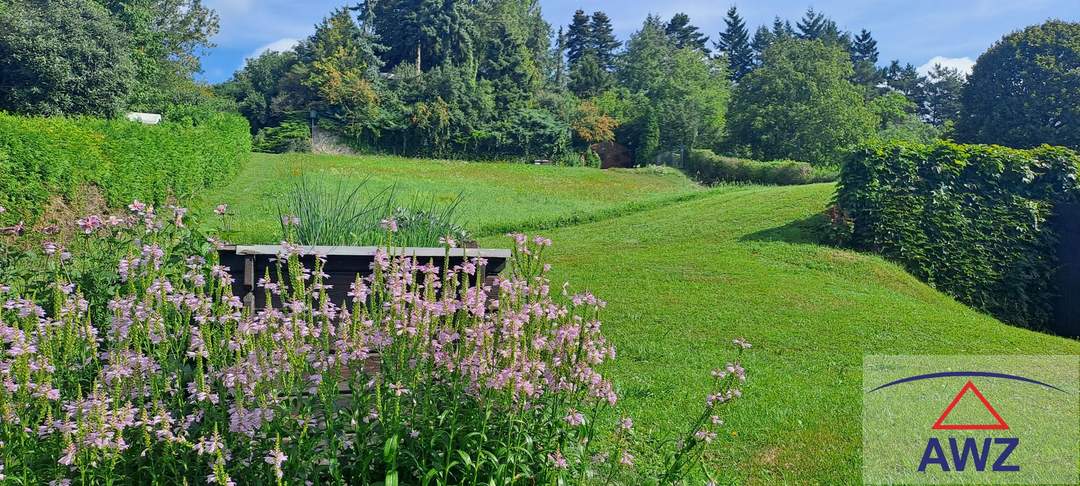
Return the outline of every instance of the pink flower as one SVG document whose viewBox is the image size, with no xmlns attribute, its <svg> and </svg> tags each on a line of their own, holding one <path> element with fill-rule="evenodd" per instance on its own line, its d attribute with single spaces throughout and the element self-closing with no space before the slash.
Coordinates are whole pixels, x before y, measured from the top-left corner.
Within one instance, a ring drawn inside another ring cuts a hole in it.
<svg viewBox="0 0 1080 486">
<path fill-rule="evenodd" d="M 186 208 L 178 207 L 174 207 L 174 225 L 178 227 L 184 227 L 183 220 L 188 210 Z"/>
<path fill-rule="evenodd" d="M 75 456 L 77 451 L 74 443 L 69 443 L 64 451 L 66 453 L 59 459 L 58 463 L 66 466 L 70 466 L 74 462 Z"/>
<path fill-rule="evenodd" d="M 400 396 L 408 394 L 409 390 L 402 385 L 398 383 L 393 383 L 388 386 L 396 396 Z"/>
<path fill-rule="evenodd" d="M 584 415 L 580 412 L 572 408 L 568 410 L 568 414 L 564 418 L 565 421 L 572 426 L 578 426 L 584 423 Z"/>
<path fill-rule="evenodd" d="M 223 216 L 227 213 L 228 208 L 227 204 L 221 204 L 217 205 L 214 211 L 217 214 Z"/>
<path fill-rule="evenodd" d="M 731 342 L 737 347 L 743 349 L 748 349 L 753 346 L 743 338 L 736 338 Z"/>
<path fill-rule="evenodd" d="M 624 451 L 619 461 L 621 464 L 628 467 L 633 466 L 634 462 L 634 456 L 627 451 Z"/>
<path fill-rule="evenodd" d="M 283 472 L 281 468 L 282 464 L 287 460 L 287 455 L 282 452 L 279 448 L 275 447 L 275 449 L 269 452 L 264 458 L 265 462 L 273 467 L 275 475 L 279 480 L 283 478 Z"/>
<path fill-rule="evenodd" d="M 624 430 L 631 430 L 633 427 L 633 422 L 631 418 L 632 417 L 624 417 L 620 422 L 620 427 Z"/>
<path fill-rule="evenodd" d="M 553 453 L 549 453 L 548 456 L 549 460 L 551 460 L 555 468 L 560 469 L 567 469 L 568 463 L 564 456 L 558 450 Z"/>
<path fill-rule="evenodd" d="M 383 219 L 380 223 L 380 227 L 385 230 L 393 233 L 398 231 L 398 222 L 394 217 Z"/>
<path fill-rule="evenodd" d="M 711 443 L 715 439 L 717 435 L 715 432 L 711 432 L 704 429 L 702 429 L 695 432 L 695 438 L 706 443 Z"/>
</svg>

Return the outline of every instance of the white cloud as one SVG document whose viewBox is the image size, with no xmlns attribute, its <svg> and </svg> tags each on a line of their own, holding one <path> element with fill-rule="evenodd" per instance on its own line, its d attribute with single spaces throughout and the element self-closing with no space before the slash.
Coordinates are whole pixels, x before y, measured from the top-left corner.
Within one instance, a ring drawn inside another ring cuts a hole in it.
<svg viewBox="0 0 1080 486">
<path fill-rule="evenodd" d="M 257 57 L 266 52 L 282 52 L 287 51 L 295 47 L 299 42 L 299 40 L 294 38 L 282 38 L 267 44 L 260 46 L 247 56 L 248 59 Z"/>
<path fill-rule="evenodd" d="M 917 68 L 918 72 L 923 75 L 927 75 L 936 63 L 946 67 L 959 70 L 961 74 L 969 75 L 975 63 L 971 58 L 967 57 L 952 58 L 941 56 L 936 56 Z"/>
</svg>

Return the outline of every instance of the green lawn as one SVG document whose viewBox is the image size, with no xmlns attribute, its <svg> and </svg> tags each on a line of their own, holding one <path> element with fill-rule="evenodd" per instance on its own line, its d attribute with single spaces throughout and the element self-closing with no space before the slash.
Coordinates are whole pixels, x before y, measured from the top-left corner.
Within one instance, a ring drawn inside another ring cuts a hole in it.
<svg viewBox="0 0 1080 486">
<path fill-rule="evenodd" d="M 811 218 L 825 206 L 834 190 L 831 184 L 783 187 L 746 187 L 623 217 L 544 232 L 555 241 L 551 252 L 557 281 L 569 280 L 578 288 L 588 288 L 609 302 L 603 322 L 620 355 L 607 371 L 621 387 L 623 411 L 632 415 L 641 428 L 660 435 L 677 433 L 689 415 L 699 412 L 710 384 L 709 371 L 724 364 L 732 356 L 731 337 L 743 336 L 755 345 L 745 360 L 750 378 L 745 397 L 725 418 L 731 432 L 709 463 L 732 481 L 850 483 L 861 480 L 861 369 L 863 354 L 1080 354 L 1080 343 L 1009 326 L 957 303 L 879 258 L 814 244 Z M 482 243 L 496 246 L 502 239 L 490 237 Z"/>
<path fill-rule="evenodd" d="M 660 438 L 676 433 L 703 404 L 711 369 L 721 366 L 732 356 L 731 338 L 741 336 L 755 344 L 745 359 L 750 379 L 744 399 L 726 413 L 729 433 L 708 464 L 732 482 L 852 483 L 861 480 L 861 367 L 864 354 L 1080 354 L 1080 343 L 1008 326 L 953 301 L 880 258 L 815 244 L 813 216 L 822 210 L 834 192 L 832 184 L 780 187 L 742 186 L 703 191 L 678 174 L 395 159 L 285 156 L 257 156 L 235 183 L 205 197 L 202 211 L 223 200 L 248 219 L 241 239 L 269 241 L 276 237 L 274 201 L 300 168 L 334 179 L 359 180 L 369 175 L 381 184 L 396 183 L 403 189 L 429 191 L 448 198 L 466 190 L 465 217 L 485 235 L 483 246 L 508 246 L 505 238 L 494 234 L 514 228 L 553 227 L 541 232 L 555 241 L 551 253 L 557 281 L 569 279 L 576 288 L 588 288 L 609 302 L 603 318 L 606 332 L 619 350 L 619 358 L 606 370 L 620 386 L 620 412 L 634 416 L 639 433 Z M 649 467 L 647 453 L 639 450 L 639 467 Z"/>
<path fill-rule="evenodd" d="M 572 222 L 590 220 L 692 198 L 705 194 L 704 189 L 675 170 L 660 168 L 603 171 L 595 169 L 496 163 L 409 159 L 381 156 L 346 157 L 299 154 L 254 154 L 232 182 L 205 193 L 193 205 L 194 212 L 214 228 L 220 226 L 211 211 L 218 204 L 227 203 L 235 216 L 227 240 L 239 243 L 272 242 L 279 239 L 278 208 L 283 196 L 291 189 L 300 173 L 329 184 L 344 183 L 350 188 L 368 178 L 365 191 L 372 192 L 396 185 L 397 192 L 407 201 L 415 196 L 447 203 L 465 193 L 460 210 L 468 229 L 479 235 L 502 234 L 514 228 L 544 228 Z"/>
</svg>

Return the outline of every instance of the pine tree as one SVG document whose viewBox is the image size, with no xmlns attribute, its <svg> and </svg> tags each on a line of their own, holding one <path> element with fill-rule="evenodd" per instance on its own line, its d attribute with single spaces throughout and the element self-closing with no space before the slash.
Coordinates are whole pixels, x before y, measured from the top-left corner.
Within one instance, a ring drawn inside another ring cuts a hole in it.
<svg viewBox="0 0 1080 486">
<path fill-rule="evenodd" d="M 801 20 L 798 21 L 796 25 L 800 38 L 810 40 L 820 39 L 825 32 L 829 21 L 824 14 L 815 11 L 813 7 L 809 7 Z"/>
<path fill-rule="evenodd" d="M 798 30 L 798 37 L 807 40 L 820 40 L 828 45 L 839 45 L 844 48 L 850 50 L 850 34 L 841 31 L 835 22 L 823 14 L 815 11 L 811 6 L 806 12 L 801 20 L 797 22 L 796 26 Z"/>
<path fill-rule="evenodd" d="M 560 26 L 557 35 L 554 56 L 555 67 L 554 80 L 556 86 L 560 88 L 565 85 L 565 70 L 566 64 L 565 60 L 566 52 L 566 36 L 562 26 Z"/>
<path fill-rule="evenodd" d="M 487 36 L 484 55 L 478 71 L 480 77 L 490 82 L 494 90 L 496 106 L 505 111 L 521 110 L 526 106 L 532 91 L 537 85 L 539 81 L 536 71 L 532 66 L 532 60 L 523 35 L 506 22 L 497 22 L 492 25 L 494 35 Z"/>
<path fill-rule="evenodd" d="M 696 26 L 690 24 L 690 19 L 688 15 L 684 13 L 676 13 L 669 21 L 665 28 L 665 32 L 672 40 L 677 49 L 687 47 L 700 50 L 706 54 L 710 53 L 706 45 L 708 37 L 702 34 Z"/>
<path fill-rule="evenodd" d="M 869 31 L 863 29 L 854 39 L 852 51 L 852 58 L 854 62 L 863 61 L 868 61 L 877 64 L 879 54 L 877 48 L 877 42 L 873 38 Z"/>
<path fill-rule="evenodd" d="M 958 119 L 961 108 L 961 95 L 966 82 L 966 76 L 954 68 L 943 67 L 939 64 L 935 64 L 923 83 L 923 93 L 925 101 L 925 108 L 924 119 L 930 123 L 942 127 L 947 121 Z"/>
<path fill-rule="evenodd" d="M 425 71 L 448 62 L 459 65 L 472 63 L 475 52 L 477 33 L 475 5 L 465 0 L 378 0 L 370 9 L 374 18 L 373 25 L 374 32 L 386 47 L 383 58 L 389 69 L 401 63 L 416 64 L 420 70 Z"/>
<path fill-rule="evenodd" d="M 726 56 L 730 68 L 729 73 L 732 80 L 737 81 L 752 70 L 754 65 L 754 51 L 751 45 L 745 23 L 737 11 L 736 7 L 732 6 L 728 11 L 725 19 L 726 29 L 719 34 L 719 39 L 713 44 L 718 52 Z"/>
<path fill-rule="evenodd" d="M 610 19 L 603 11 L 596 11 L 592 15 L 589 27 L 589 40 L 588 47 L 594 54 L 599 65 L 606 71 L 614 70 L 615 52 L 621 44 L 614 36 L 613 29 Z"/>
<path fill-rule="evenodd" d="M 773 37 L 777 40 L 781 40 L 795 37 L 795 31 L 789 22 L 791 21 L 783 20 L 776 16 L 773 23 L 772 30 Z"/>
<path fill-rule="evenodd" d="M 901 66 L 898 60 L 893 60 L 888 67 L 883 70 L 885 81 L 888 87 L 903 94 L 914 101 L 919 91 L 919 87 L 922 82 L 922 78 L 918 73 L 915 67 L 909 63 Z"/>
<path fill-rule="evenodd" d="M 795 37 L 794 30 L 789 21 L 781 20 L 777 15 L 774 19 L 771 31 L 767 26 L 760 26 L 755 33 L 751 45 L 754 51 L 755 57 L 755 64 L 760 64 L 766 49 L 772 44 L 778 41 L 788 39 Z"/>
<path fill-rule="evenodd" d="M 575 12 L 571 23 L 566 33 L 566 42 L 567 62 L 571 69 L 581 58 L 589 47 L 591 40 L 591 32 L 589 24 L 590 18 L 584 11 L 579 9 Z"/>
<path fill-rule="evenodd" d="M 611 73 L 603 69 L 594 53 L 588 51 L 571 70 L 568 87 L 578 98 L 591 98 L 599 95 L 611 85 L 613 77 Z"/>
<path fill-rule="evenodd" d="M 852 78 L 853 83 L 864 86 L 871 89 L 877 86 L 882 80 L 880 72 L 876 65 L 878 58 L 877 42 L 872 37 L 871 33 L 864 29 L 855 38 L 852 44 L 851 53 L 851 57 L 853 62 L 854 74 Z"/>
</svg>

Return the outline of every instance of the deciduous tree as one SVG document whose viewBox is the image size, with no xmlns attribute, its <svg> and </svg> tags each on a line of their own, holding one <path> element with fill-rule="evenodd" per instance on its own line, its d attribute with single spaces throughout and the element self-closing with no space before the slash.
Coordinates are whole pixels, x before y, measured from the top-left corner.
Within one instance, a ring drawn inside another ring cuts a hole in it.
<svg viewBox="0 0 1080 486">
<path fill-rule="evenodd" d="M 768 160 L 786 158 L 821 165 L 838 165 L 845 150 L 875 133 L 876 117 L 865 104 L 862 92 L 849 81 L 852 71 L 849 53 L 837 46 L 827 45 L 820 41 L 787 40 L 775 43 L 766 50 L 762 65 L 744 78 L 735 89 L 728 115 L 728 126 L 731 144 L 748 149 L 757 159 Z"/>
<path fill-rule="evenodd" d="M 991 143 L 1023 148 L 1043 144 L 1062 145 L 1080 149 L 1080 23 L 1052 20 L 1007 35 L 979 57 L 963 91 L 960 115 L 956 125 L 957 139 L 978 143 Z"/>
<path fill-rule="evenodd" d="M 46 2 L 15 2 L 4 6 L 0 18 L 0 110 L 33 115 L 89 115 L 110 117 L 126 107 L 134 80 L 135 71 L 128 49 L 128 39 L 101 6 L 86 0 L 57 0 Z"/>
</svg>

